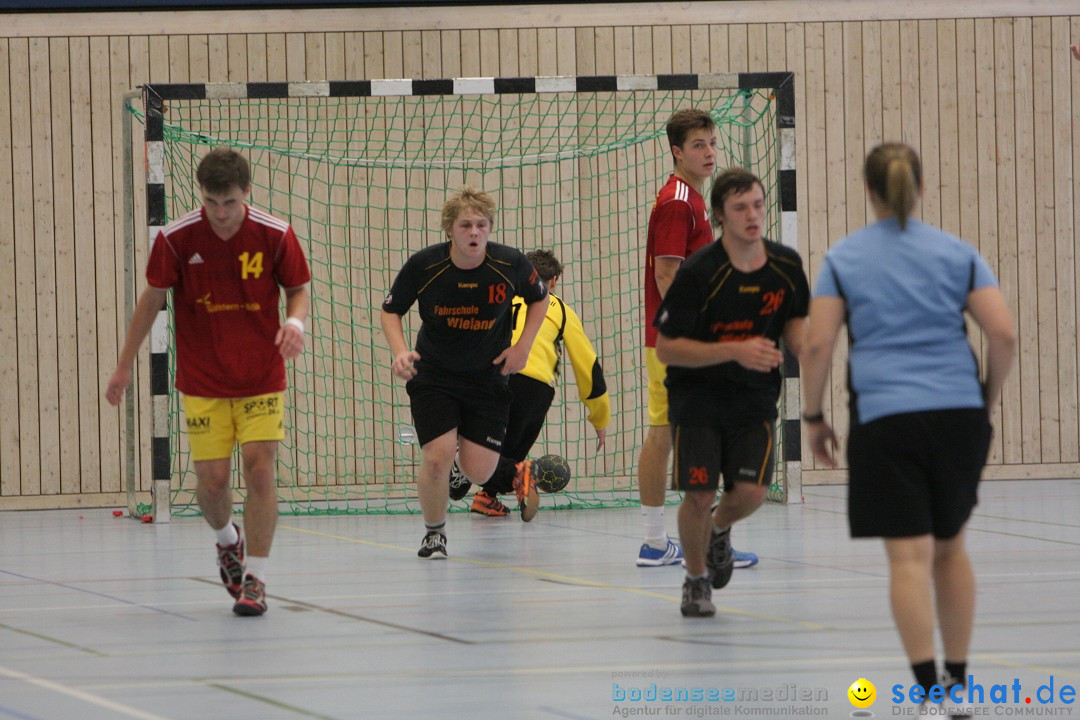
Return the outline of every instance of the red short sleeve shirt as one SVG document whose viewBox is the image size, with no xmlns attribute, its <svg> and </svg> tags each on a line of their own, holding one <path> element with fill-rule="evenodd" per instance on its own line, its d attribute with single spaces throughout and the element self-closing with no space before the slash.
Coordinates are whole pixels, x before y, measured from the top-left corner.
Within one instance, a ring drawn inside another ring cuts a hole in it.
<svg viewBox="0 0 1080 720">
<path fill-rule="evenodd" d="M 655 259 L 659 257 L 675 257 L 683 260 L 714 240 L 704 200 L 700 193 L 673 174 L 658 194 L 649 219 L 645 269 L 645 346 L 655 348 L 658 330 L 653 324 L 662 299 L 655 279 Z"/>
<path fill-rule="evenodd" d="M 311 275 L 303 252 L 291 227 L 281 219 L 247 206 L 245 222 L 233 237 L 224 241 L 214 233 L 202 209 L 191 212 L 166 226 L 155 239 L 147 269 L 147 282 L 154 287 L 173 290 L 176 350 L 176 388 L 185 394 L 202 397 L 235 398 L 283 391 L 286 387 L 285 363 L 274 341 L 280 326 L 281 288 L 296 288 L 310 281 Z"/>
</svg>

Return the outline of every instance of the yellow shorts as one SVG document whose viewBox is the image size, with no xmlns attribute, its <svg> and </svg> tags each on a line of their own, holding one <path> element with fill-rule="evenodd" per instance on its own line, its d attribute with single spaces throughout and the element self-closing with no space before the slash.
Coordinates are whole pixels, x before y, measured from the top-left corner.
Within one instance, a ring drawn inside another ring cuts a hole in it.
<svg viewBox="0 0 1080 720">
<path fill-rule="evenodd" d="M 183 396 L 186 429 L 193 461 L 202 461 L 229 458 L 237 444 L 262 441 L 280 441 L 284 439 L 283 415 L 284 393 L 273 393 L 264 395 L 241 398 L 212 398 Z"/>
<path fill-rule="evenodd" d="M 646 366 L 648 379 L 648 404 L 649 426 L 663 426 L 669 424 L 668 411 L 668 396 L 664 383 L 666 376 L 666 365 L 658 360 L 655 348 L 645 347 Z"/>
</svg>

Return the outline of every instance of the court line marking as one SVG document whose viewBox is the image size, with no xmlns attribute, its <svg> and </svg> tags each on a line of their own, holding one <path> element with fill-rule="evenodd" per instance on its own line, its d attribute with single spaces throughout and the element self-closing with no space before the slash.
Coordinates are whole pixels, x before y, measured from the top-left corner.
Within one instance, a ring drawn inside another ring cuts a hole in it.
<svg viewBox="0 0 1080 720">
<path fill-rule="evenodd" d="M 540 580 L 578 586 L 622 591 L 646 597 L 672 602 L 680 603 L 682 598 L 632 587 L 600 582 L 577 577 L 522 567 L 468 558 L 452 557 L 448 561 L 470 564 L 481 567 L 508 570 L 532 576 Z M 795 625 L 814 630 L 832 631 L 836 629 L 822 624 L 773 615 L 766 615 L 718 605 L 716 611 L 727 614 Z M 278 525 L 282 529 L 320 537 L 385 549 L 415 553 L 410 548 L 326 533 L 284 525 Z"/>
<path fill-rule="evenodd" d="M 139 710 L 75 688 L 0 666 L 0 674 L 41 688 L 72 697 L 92 705 L 140 720 L 168 720 L 161 716 Z"/>
<path fill-rule="evenodd" d="M 8 630 L 12 632 L 24 635 L 90 654 L 101 657 L 110 657 L 107 653 L 102 652 L 71 643 L 46 635 L 22 629 L 2 623 L 0 623 L 0 628 Z"/>
<path fill-rule="evenodd" d="M 318 605 L 304 601 L 277 595 L 267 594 L 267 598 L 336 616 L 372 624 L 460 644 L 470 645 L 474 644 L 474 642 L 431 631 L 367 617 Z M 188 579 L 198 582 L 220 587 L 220 583 L 195 576 Z"/>
<path fill-rule="evenodd" d="M 235 688 L 216 682 L 208 682 L 207 686 L 227 692 L 281 709 L 291 711 L 306 717 L 315 718 L 319 720 L 339 720 L 331 716 L 324 715 L 292 705 L 253 693 Z"/>
<path fill-rule="evenodd" d="M 5 716 L 14 718 L 17 720 L 43 720 L 41 717 L 26 715 L 14 710 L 0 706 L 0 713 Z"/>
<path fill-rule="evenodd" d="M 0 569 L 0 574 L 9 575 L 15 577 L 82 593 L 130 606 L 136 607 L 190 621 L 196 621 L 196 619 L 188 616 L 151 606 L 95 591 L 89 590 L 65 583 L 53 581 L 13 572 L 8 570 Z"/>
</svg>

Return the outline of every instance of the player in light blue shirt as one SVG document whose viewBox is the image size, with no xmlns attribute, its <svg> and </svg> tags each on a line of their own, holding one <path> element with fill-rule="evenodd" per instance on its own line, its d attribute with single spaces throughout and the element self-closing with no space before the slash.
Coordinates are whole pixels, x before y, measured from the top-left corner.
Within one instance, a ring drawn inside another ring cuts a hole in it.
<svg viewBox="0 0 1080 720">
<path fill-rule="evenodd" d="M 890 567 L 890 599 L 895 622 L 916 680 L 926 692 L 939 682 L 934 651 L 935 604 L 945 654 L 942 687 L 963 686 L 974 617 L 975 580 L 964 542 L 964 529 L 977 500 L 977 487 L 987 456 L 991 433 L 989 410 L 997 401 L 1012 361 L 1016 339 L 1012 318 L 992 273 L 973 247 L 944 232 L 910 217 L 922 188 L 920 159 L 906 144 L 879 145 L 868 155 L 864 168 L 867 190 L 877 221 L 845 238 L 828 253 L 814 288 L 801 362 L 805 391 L 804 420 L 811 449 L 818 460 L 835 468 L 836 438 L 822 411 L 824 393 L 839 328 L 846 322 L 850 337 L 849 382 L 853 400 L 848 444 L 849 486 L 849 524 L 852 537 L 883 537 Z M 980 383 L 978 362 L 966 336 L 965 311 L 983 329 L 987 342 L 986 368 Z"/>
</svg>

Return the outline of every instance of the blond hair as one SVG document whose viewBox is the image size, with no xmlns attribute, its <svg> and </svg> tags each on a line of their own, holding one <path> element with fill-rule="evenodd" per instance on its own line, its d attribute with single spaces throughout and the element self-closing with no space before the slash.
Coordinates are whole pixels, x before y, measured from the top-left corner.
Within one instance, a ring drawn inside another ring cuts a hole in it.
<svg viewBox="0 0 1080 720">
<path fill-rule="evenodd" d="M 888 208 L 896 218 L 901 229 L 905 229 L 907 221 L 913 211 L 922 183 L 921 163 L 915 151 L 908 145 L 901 143 L 885 143 L 875 147 L 867 156 L 864 166 L 864 175 L 869 188 Z"/>
<path fill-rule="evenodd" d="M 493 228 L 496 204 L 493 198 L 487 193 L 471 185 L 467 184 L 448 198 L 444 205 L 441 216 L 442 229 L 448 236 L 454 223 L 463 211 L 467 209 L 475 211 L 487 217 Z"/>
</svg>

